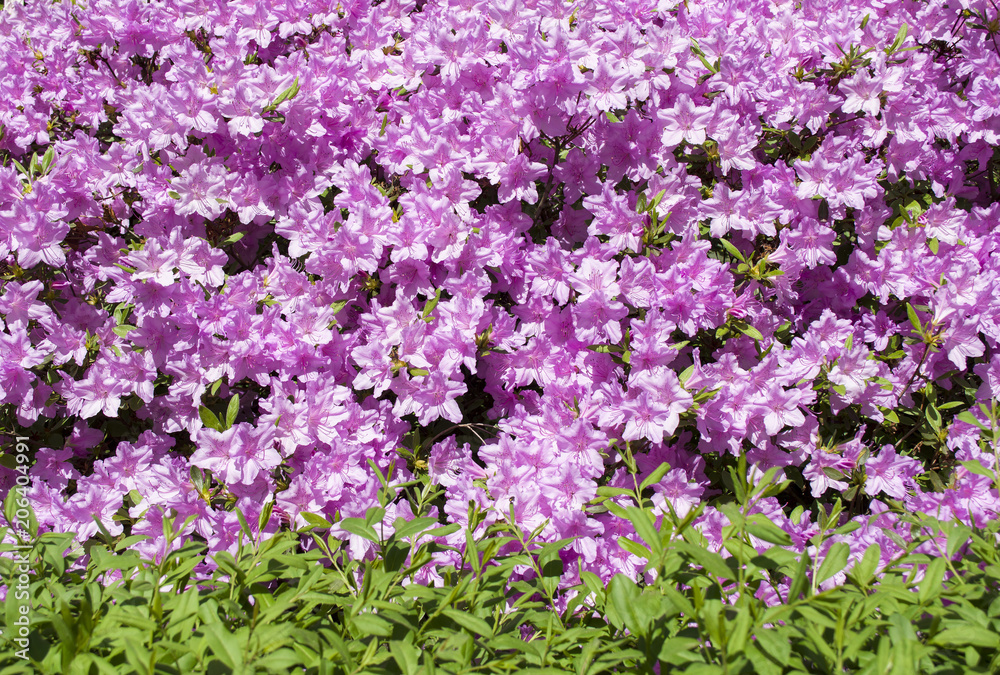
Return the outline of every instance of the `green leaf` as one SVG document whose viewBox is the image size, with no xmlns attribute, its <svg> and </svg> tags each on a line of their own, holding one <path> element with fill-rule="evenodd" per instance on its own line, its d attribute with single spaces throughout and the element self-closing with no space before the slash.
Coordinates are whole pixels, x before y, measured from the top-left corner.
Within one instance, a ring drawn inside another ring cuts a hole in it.
<svg viewBox="0 0 1000 675">
<path fill-rule="evenodd" d="M 834 480 L 841 481 L 845 479 L 846 477 L 844 473 L 837 469 L 832 467 L 823 467 L 822 472 L 828 477 Z"/>
<path fill-rule="evenodd" d="M 775 660 L 780 665 L 787 665 L 791 654 L 791 643 L 789 639 L 781 634 L 776 630 L 762 630 L 756 632 L 754 636 L 763 653 Z"/>
<path fill-rule="evenodd" d="M 616 543 L 623 549 L 644 560 L 653 560 L 654 557 L 652 551 L 648 548 L 639 543 L 624 536 L 620 536 L 616 539 Z"/>
<path fill-rule="evenodd" d="M 204 425 L 220 432 L 225 431 L 218 417 L 208 408 L 204 406 L 199 406 L 199 415 L 201 420 Z"/>
<path fill-rule="evenodd" d="M 235 421 L 239 411 L 239 394 L 234 394 L 231 398 L 227 408 L 226 418 L 226 422 L 225 426 L 227 429 L 232 427 Z"/>
<path fill-rule="evenodd" d="M 942 418 L 937 408 L 932 404 L 927 407 L 925 413 L 925 417 L 928 423 L 934 431 L 941 431 Z"/>
<path fill-rule="evenodd" d="M 333 310 L 333 314 L 336 315 L 342 310 L 350 303 L 350 299 L 344 299 L 333 302 L 330 306 Z"/>
<path fill-rule="evenodd" d="M 123 324 L 123 325 L 116 326 L 112 329 L 115 334 L 122 338 L 126 338 L 129 332 L 138 328 L 136 326 L 132 325 Z"/>
<path fill-rule="evenodd" d="M 989 469 L 985 467 L 977 460 L 964 460 L 959 463 L 972 473 L 993 479 L 995 476 Z"/>
<path fill-rule="evenodd" d="M 282 103 L 295 97 L 299 91 L 298 77 L 296 77 L 291 86 L 279 94 L 270 105 L 275 108 Z"/>
<path fill-rule="evenodd" d="M 969 409 L 956 414 L 956 419 L 975 426 L 982 430 L 988 430 L 988 427 L 978 420 L 975 417 Z"/>
<path fill-rule="evenodd" d="M 437 519 L 433 518 L 418 518 L 408 521 L 398 517 L 394 526 L 394 536 L 398 539 L 404 539 L 423 532 L 437 524 Z"/>
<path fill-rule="evenodd" d="M 427 301 L 423 310 L 422 317 L 426 320 L 434 309 L 440 300 L 442 289 L 437 289 L 434 297 Z"/>
<path fill-rule="evenodd" d="M 43 175 L 47 173 L 55 158 L 55 153 L 54 146 L 50 146 L 43 157 L 41 164 L 41 172 Z"/>
<path fill-rule="evenodd" d="M 705 548 L 700 545 L 692 544 L 685 542 L 678 542 L 676 545 L 678 549 L 689 557 L 697 564 L 704 568 L 707 572 L 721 579 L 730 579 L 735 578 L 733 572 L 726 563 L 724 558 L 720 555 Z"/>
<path fill-rule="evenodd" d="M 274 501 L 270 499 L 264 506 L 258 518 L 258 531 L 263 532 L 270 520 L 273 511 Z"/>
<path fill-rule="evenodd" d="M 644 636 L 649 621 L 652 617 L 642 616 L 638 610 L 640 591 L 634 582 L 623 574 L 617 574 L 609 581 L 607 594 L 610 604 L 618 618 L 630 632 L 640 636 Z"/>
<path fill-rule="evenodd" d="M 5 520 L 8 525 L 13 526 L 20 521 L 16 518 L 17 504 L 20 495 L 17 490 L 9 489 L 5 497 L 3 503 L 3 513 Z"/>
<path fill-rule="evenodd" d="M 358 518 L 346 518 L 340 521 L 339 525 L 342 530 L 355 535 L 372 542 L 376 543 L 380 543 L 380 539 L 375 530 L 362 519 Z"/>
<path fill-rule="evenodd" d="M 332 528 L 332 523 L 319 515 L 307 512 L 301 512 L 300 515 L 306 521 L 309 526 L 327 529 Z"/>
<path fill-rule="evenodd" d="M 946 568 L 946 559 L 939 557 L 935 557 L 929 564 L 925 573 L 924 579 L 920 582 L 918 599 L 922 605 L 931 599 L 940 596 L 942 592 L 942 584 Z"/>
<path fill-rule="evenodd" d="M 746 491 L 744 483 L 746 474 L 739 475 L 734 467 L 730 466 L 726 468 L 732 484 L 731 487 L 738 503 L 741 504 L 746 504 Z"/>
<path fill-rule="evenodd" d="M 654 196 L 653 200 L 649 203 L 648 208 L 649 211 L 655 213 L 657 207 L 662 200 L 666 193 L 666 189 L 662 189 Z"/>
<path fill-rule="evenodd" d="M 493 632 L 492 628 L 486 621 L 467 612 L 452 608 L 446 608 L 441 612 L 460 626 L 474 633 L 484 637 L 493 637 Z"/>
<path fill-rule="evenodd" d="M 714 74 L 718 72 L 719 68 L 711 63 L 701 54 L 696 54 L 701 62 L 710 72 Z"/>
<path fill-rule="evenodd" d="M 245 232 L 237 232 L 232 234 L 222 241 L 219 246 L 223 247 L 228 246 L 237 242 L 241 240 L 245 236 Z"/>
<path fill-rule="evenodd" d="M 810 564 L 810 557 L 808 552 L 802 552 L 799 556 L 798 561 L 792 570 L 791 579 L 787 596 L 791 600 L 798 600 L 800 594 L 808 591 L 808 583 L 807 574 Z"/>
<path fill-rule="evenodd" d="M 949 559 L 953 559 L 961 547 L 967 544 L 971 541 L 972 529 L 967 526 L 960 523 L 952 523 L 947 534 L 946 554 Z"/>
<path fill-rule="evenodd" d="M 746 529 L 750 534 L 757 538 L 770 543 L 782 546 L 788 546 L 792 545 L 791 537 L 786 532 L 776 525 L 769 519 L 761 514 L 752 514 L 747 520 Z"/>
<path fill-rule="evenodd" d="M 119 540 L 116 545 L 115 550 L 120 555 L 109 558 L 114 562 L 116 570 L 120 566 L 128 566 L 130 562 L 122 552 L 135 544 L 153 538 L 148 535 L 132 535 Z M 136 565 L 140 564 L 137 556 L 134 561 Z M 98 549 L 90 549 L 93 551 Z"/>
<path fill-rule="evenodd" d="M 243 655 L 246 651 L 244 645 L 220 623 L 204 624 L 200 629 L 203 635 L 203 639 L 212 651 L 212 654 L 230 668 L 234 670 L 243 667 Z"/>
<path fill-rule="evenodd" d="M 680 383 L 683 387 L 687 381 L 694 372 L 694 364 L 687 367 L 678 377 Z"/>
<path fill-rule="evenodd" d="M 240 509 L 236 508 L 235 511 L 240 527 L 241 532 L 250 540 L 254 539 L 253 533 L 245 516 Z"/>
<path fill-rule="evenodd" d="M 834 534 L 842 536 L 858 530 L 862 527 L 861 523 L 854 521 L 850 521 L 834 530 Z M 855 489 L 859 486 L 855 486 L 851 489 Z M 845 500 L 846 498 L 847 493 L 845 493 Z"/>
<path fill-rule="evenodd" d="M 360 614 L 350 618 L 360 636 L 375 635 L 386 637 L 393 635 L 393 625 L 388 621 L 380 617 L 370 614 Z"/>
<path fill-rule="evenodd" d="M 699 648 L 700 644 L 697 639 L 689 637 L 673 637 L 665 640 L 660 648 L 659 657 L 660 660 L 670 664 L 686 664 L 697 658 L 693 653 Z M 668 669 L 664 669 L 660 671 L 666 673 Z"/>
<path fill-rule="evenodd" d="M 875 377 L 869 379 L 879 385 L 882 389 L 891 391 L 894 388 L 892 383 L 885 378 L 881 377 Z"/>
<path fill-rule="evenodd" d="M 635 209 L 637 213 L 644 213 L 647 209 L 647 195 L 643 192 L 638 195 Z"/>
<path fill-rule="evenodd" d="M 620 496 L 629 496 L 633 495 L 633 491 L 628 489 L 605 486 L 601 486 L 597 488 L 597 495 L 603 497 L 610 498 Z"/>
<path fill-rule="evenodd" d="M 747 263 L 746 259 L 740 251 L 729 241 L 725 239 L 719 239 L 719 241 L 728 253 L 743 263 Z"/>
<path fill-rule="evenodd" d="M 763 334 L 758 330 L 752 326 L 748 324 L 744 326 L 742 325 L 737 325 L 737 327 L 742 333 L 755 340 L 763 340 L 764 338 Z"/>
<path fill-rule="evenodd" d="M 662 479 L 671 468 L 669 463 L 663 462 L 648 477 L 644 479 L 640 485 L 640 492 L 653 485 L 660 482 Z"/>
<path fill-rule="evenodd" d="M 890 55 L 899 50 L 906 38 L 908 33 L 908 24 L 903 23 L 899 29 L 893 43 L 887 48 L 886 52 Z"/>
<path fill-rule="evenodd" d="M 923 328 L 918 316 L 917 315 L 915 310 L 909 302 L 907 302 L 906 307 L 907 315 L 911 324 L 915 330 L 919 333 L 923 333 Z"/>
<path fill-rule="evenodd" d="M 833 576 L 842 570 L 846 564 L 850 553 L 850 549 L 849 545 L 843 542 L 835 542 L 831 546 L 823 560 L 817 572 L 815 582 L 819 584 Z"/>
<path fill-rule="evenodd" d="M 394 640 L 389 643 L 390 653 L 404 675 L 415 675 L 419 669 L 420 663 L 420 653 L 414 645 L 408 642 Z"/>
<path fill-rule="evenodd" d="M 366 512 L 364 520 L 364 524 L 371 526 L 377 523 L 381 523 L 385 517 L 386 509 L 380 506 L 378 506 L 369 508 Z M 386 481 L 379 471 L 379 475 L 384 485 Z M 375 464 L 373 460 L 369 459 L 369 464 L 373 465 Z"/>
<path fill-rule="evenodd" d="M 580 577 L 589 592 L 594 594 L 599 607 L 605 596 L 605 587 L 599 576 L 591 572 L 585 570 L 580 572 Z"/>
<path fill-rule="evenodd" d="M 786 489 L 794 482 L 790 479 L 786 479 L 781 482 L 766 486 L 764 490 L 761 492 L 761 496 L 765 498 L 772 497 L 782 493 Z"/>
<path fill-rule="evenodd" d="M 131 666 L 136 669 L 137 673 L 152 675 L 152 670 L 150 669 L 151 655 L 149 651 L 137 640 L 124 639 L 124 644 L 126 659 Z"/>
<path fill-rule="evenodd" d="M 929 640 L 930 644 L 948 647 L 970 646 L 988 648 L 1000 648 L 1000 634 L 978 625 L 967 623 L 960 628 L 951 628 L 943 630 Z"/>
<path fill-rule="evenodd" d="M 346 643 L 336 632 L 330 631 L 326 631 L 325 636 L 333 645 L 336 650 L 340 655 L 350 672 L 357 670 L 356 662 L 353 657 Z"/>
</svg>

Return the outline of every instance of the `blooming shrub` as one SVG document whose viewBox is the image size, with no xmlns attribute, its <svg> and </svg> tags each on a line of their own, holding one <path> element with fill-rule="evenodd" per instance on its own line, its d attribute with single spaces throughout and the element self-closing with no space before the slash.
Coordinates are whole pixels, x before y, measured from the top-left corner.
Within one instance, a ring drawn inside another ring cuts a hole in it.
<svg viewBox="0 0 1000 675">
<path fill-rule="evenodd" d="M 8 4 L 0 21 L 3 97 L 0 101 L 0 254 L 3 258 L 0 388 L 5 433 L 28 439 L 32 461 L 2 468 L 3 490 L 22 483 L 40 529 L 119 541 L 152 560 L 192 539 L 207 541 L 209 553 L 236 552 L 242 518 L 259 541 L 286 529 L 329 528 L 358 560 L 375 555 L 366 514 L 376 513 L 382 537 L 417 515 L 475 528 L 472 537 L 501 522 L 562 546 L 563 584 L 643 572 L 643 543 L 625 507 L 645 504 L 659 521 L 691 519 L 710 549 L 726 554 L 726 508 L 736 503 L 759 524 L 755 539 L 824 555 L 836 547 L 848 569 L 877 543 L 882 566 L 908 549 L 900 514 L 916 511 L 980 527 L 1000 511 L 994 475 L 1000 412 L 998 176 L 997 12 L 991 3 L 899 2 L 444 2 L 37 1 Z M 467 535 L 462 526 L 438 537 L 437 566 L 460 565 Z M 837 497 L 844 503 L 837 530 L 821 527 Z M 168 515 L 184 525 L 175 539 L 162 536 Z M 396 499 L 378 503 L 383 482 L 400 488 Z M 430 565 L 417 580 L 441 581 Z"/>
</svg>

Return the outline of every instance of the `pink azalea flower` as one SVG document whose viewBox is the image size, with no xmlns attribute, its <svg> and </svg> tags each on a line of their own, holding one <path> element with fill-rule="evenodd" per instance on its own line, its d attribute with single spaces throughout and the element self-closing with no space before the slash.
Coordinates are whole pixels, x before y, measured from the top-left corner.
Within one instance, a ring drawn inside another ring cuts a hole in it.
<svg viewBox="0 0 1000 675">
<path fill-rule="evenodd" d="M 904 499 L 912 479 L 922 471 L 922 467 L 918 461 L 912 458 L 897 455 L 895 448 L 891 445 L 884 445 L 876 457 L 869 459 L 865 465 L 866 476 L 865 491 L 870 495 L 886 494 L 894 499 Z"/>
</svg>

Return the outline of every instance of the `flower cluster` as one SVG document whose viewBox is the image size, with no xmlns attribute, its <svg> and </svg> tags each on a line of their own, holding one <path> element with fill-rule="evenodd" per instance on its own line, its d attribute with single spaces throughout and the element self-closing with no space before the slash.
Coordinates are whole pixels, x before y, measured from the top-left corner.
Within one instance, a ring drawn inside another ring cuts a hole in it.
<svg viewBox="0 0 1000 675">
<path fill-rule="evenodd" d="M 386 505 L 383 530 L 416 514 L 468 525 L 471 508 L 549 541 L 574 538 L 564 551 L 567 584 L 584 568 L 604 577 L 640 572 L 632 524 L 615 514 L 645 479 L 659 518 L 690 516 L 712 546 L 722 548 L 722 504 L 740 465 L 751 483 L 773 468 L 787 488 L 751 504 L 804 548 L 818 529 L 815 506 L 840 495 L 855 526 L 837 535 L 856 557 L 878 542 L 886 562 L 907 545 L 894 530 L 901 508 L 977 524 L 998 516 L 1000 500 L 985 471 L 997 468 L 995 451 L 979 441 L 1000 396 L 999 193 L 1000 53 L 992 36 L 997 10 L 988 2 L 769 1 L 358 0 L 90 0 L 9 2 L 0 17 L 0 273 L 0 390 L 5 433 L 37 439 L 28 492 L 40 527 L 91 536 L 130 536 L 145 555 L 163 553 L 163 518 L 173 516 L 213 551 L 235 550 L 242 512 L 259 538 L 325 518 L 360 557 L 372 544 L 338 524 L 377 505 L 379 482 L 423 482 L 440 492 Z M 18 472 L 3 467 L 0 484 L 9 489 Z M 466 538 L 460 530 L 443 541 L 460 549 Z M 442 565 L 460 560 L 447 550 L 435 554 Z"/>
</svg>

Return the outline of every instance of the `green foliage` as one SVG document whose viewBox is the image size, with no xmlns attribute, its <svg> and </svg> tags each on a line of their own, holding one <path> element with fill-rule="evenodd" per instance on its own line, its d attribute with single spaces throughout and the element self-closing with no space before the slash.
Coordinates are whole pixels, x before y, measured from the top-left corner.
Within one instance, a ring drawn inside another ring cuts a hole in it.
<svg viewBox="0 0 1000 675">
<path fill-rule="evenodd" d="M 342 529 L 374 545 L 376 554 L 366 561 L 353 560 L 323 517 L 313 516 L 299 533 L 283 531 L 261 541 L 244 519 L 237 554 L 219 553 L 209 560 L 203 542 L 180 543 L 177 526 L 167 520 L 168 553 L 147 561 L 130 549 L 141 537 L 89 548 L 85 560 L 71 550 L 72 534 L 41 534 L 32 549 L 30 660 L 17 658 L 14 644 L 0 636 L 0 673 L 428 673 L 652 673 L 658 664 L 663 673 L 944 673 L 1000 671 L 1000 558 L 997 548 L 998 523 L 980 530 L 911 515 L 912 542 L 900 558 L 886 562 L 874 543 L 838 584 L 823 591 L 824 582 L 845 570 L 846 544 L 824 544 L 838 533 L 837 505 L 824 516 L 811 553 L 796 554 L 786 549 L 789 535 L 751 510 L 752 503 L 774 489 L 771 475 L 751 487 L 734 472 L 744 498 L 722 508 L 730 522 L 723 530 L 726 554 L 713 550 L 692 524 L 700 509 L 656 521 L 647 509 L 615 505 L 632 523 L 641 540 L 620 540 L 625 548 L 647 561 L 643 584 L 618 574 L 605 584 L 596 574 L 571 570 L 560 555 L 568 541 L 542 543 L 502 520 L 476 539 L 469 534 L 460 566 L 442 567 L 436 584 L 419 583 L 419 574 L 444 547 L 434 538 L 458 530 L 427 517 L 396 521 L 393 534 L 383 532 L 381 507 L 366 517 L 341 521 Z M 17 611 L 11 599 L 0 614 L 6 636 Z M 195 579 L 207 561 L 217 567 L 208 579 Z M 0 574 L 11 579 L 10 559 L 0 559 Z M 474 531 L 485 516 L 471 509 Z M 579 581 L 575 587 L 558 589 L 568 577 Z M 258 525 L 264 527 L 271 515 L 266 509 Z"/>
</svg>

